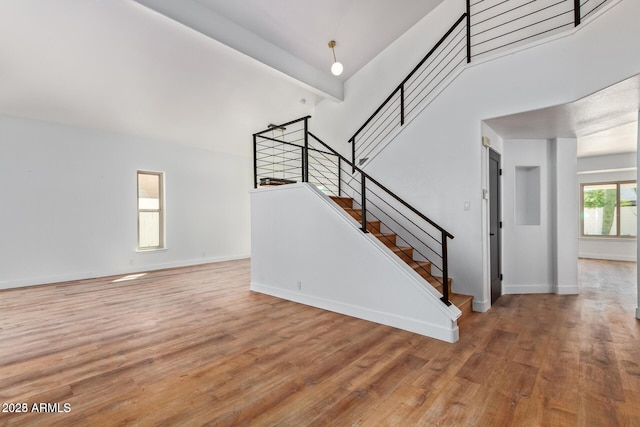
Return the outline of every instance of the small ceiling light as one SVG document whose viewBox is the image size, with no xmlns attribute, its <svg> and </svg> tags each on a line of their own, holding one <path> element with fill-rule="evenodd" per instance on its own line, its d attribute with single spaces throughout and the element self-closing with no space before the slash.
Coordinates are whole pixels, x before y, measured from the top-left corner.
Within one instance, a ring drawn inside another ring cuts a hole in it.
<svg viewBox="0 0 640 427">
<path fill-rule="evenodd" d="M 331 40 L 328 45 L 332 51 L 334 60 L 334 62 L 331 67 L 331 71 L 334 75 L 338 76 L 342 74 L 343 70 L 343 65 L 339 62 L 337 61 L 334 48 L 335 48 L 336 44 L 335 40 Z"/>
</svg>

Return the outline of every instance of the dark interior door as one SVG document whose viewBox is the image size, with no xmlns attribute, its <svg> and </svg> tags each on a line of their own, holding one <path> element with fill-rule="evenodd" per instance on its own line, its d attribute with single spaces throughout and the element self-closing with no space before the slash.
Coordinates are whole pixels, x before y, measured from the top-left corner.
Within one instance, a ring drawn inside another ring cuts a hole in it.
<svg viewBox="0 0 640 427">
<path fill-rule="evenodd" d="M 489 193 L 490 215 L 490 261 L 491 293 L 491 303 L 493 304 L 502 294 L 501 271 L 501 219 L 500 215 L 501 207 L 501 196 L 500 179 L 501 175 L 500 154 L 490 149 L 489 161 L 490 167 L 490 183 Z"/>
</svg>

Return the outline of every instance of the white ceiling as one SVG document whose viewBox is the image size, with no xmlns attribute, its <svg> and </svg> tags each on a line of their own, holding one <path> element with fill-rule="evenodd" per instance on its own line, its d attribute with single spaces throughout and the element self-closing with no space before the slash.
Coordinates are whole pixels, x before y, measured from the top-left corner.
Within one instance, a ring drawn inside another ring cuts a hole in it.
<svg viewBox="0 0 640 427">
<path fill-rule="evenodd" d="M 328 74 L 333 58 L 328 45 L 329 40 L 334 40 L 338 43 L 335 48 L 337 59 L 345 65 L 345 72 L 340 76 L 340 80 L 345 81 L 416 23 L 445 0 L 404 0 L 400 2 L 387 0 L 247 0 L 238 1 L 219 0 L 195 0 L 212 10 L 299 58 L 321 71 Z"/>
<path fill-rule="evenodd" d="M 345 66 L 344 81 L 443 0 L 404 0 L 401 8 L 394 0 L 246 0 L 242 1 L 194 0 L 91 0 L 1 0 L 0 8 L 0 114 L 15 116 L 175 142 L 234 154 L 249 155 L 252 133 L 263 129 L 270 123 L 280 123 L 312 113 L 315 104 L 326 98 L 340 98 L 342 82 L 330 74 L 331 57 L 327 43 L 332 37 L 338 41 L 336 53 Z M 200 19 L 200 27 L 206 28 L 207 20 L 215 15 L 220 28 L 228 30 L 226 44 L 208 36 L 206 31 L 197 31 L 145 6 L 143 2 L 147 5 L 156 3 L 177 9 L 181 15 Z M 279 64 L 266 65 L 254 58 L 274 52 Z M 239 31 L 243 34 L 241 49 L 230 47 Z M 304 79 L 286 71 L 302 72 Z"/>
<path fill-rule="evenodd" d="M 343 82 L 444 0 L 403 0 L 401 8 L 394 0 L 179 0 L 1 0 L 0 5 L 0 114 L 15 116 L 175 142 L 233 154 L 250 155 L 252 133 L 265 128 L 270 123 L 280 123 L 312 113 L 314 105 L 324 99 L 340 99 Z M 640 78 L 633 78 L 570 104 L 488 120 L 488 124 L 505 138 L 578 137 L 582 156 L 629 151 L 635 141 L 634 127 L 640 102 Z M 329 73 L 332 57 L 327 44 L 330 39 L 337 40 L 336 54 L 346 69 L 339 79 Z"/>
<path fill-rule="evenodd" d="M 636 76 L 604 89 L 586 97 L 571 103 L 490 119 L 485 121 L 493 130 L 505 139 L 526 139 L 577 138 L 578 144 L 578 157 L 585 157 L 610 154 L 633 152 L 637 151 L 637 124 L 640 107 L 640 76 Z"/>
</svg>

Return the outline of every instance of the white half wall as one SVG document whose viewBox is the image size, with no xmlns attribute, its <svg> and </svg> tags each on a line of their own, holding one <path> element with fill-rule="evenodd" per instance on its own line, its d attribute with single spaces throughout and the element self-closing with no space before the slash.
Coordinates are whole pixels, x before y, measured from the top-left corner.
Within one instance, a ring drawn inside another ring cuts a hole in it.
<svg viewBox="0 0 640 427">
<path fill-rule="evenodd" d="M 0 232 L 0 288 L 6 288 L 96 277 L 248 257 L 250 252 L 249 190 L 252 186 L 250 158 L 217 153 L 181 145 L 86 129 L 57 125 L 36 121 L 0 116 Z M 137 252 L 137 182 L 136 173 L 138 169 L 165 172 L 167 249 L 157 251 Z"/>
<path fill-rule="evenodd" d="M 361 231 L 356 221 L 330 199 L 310 184 L 300 183 L 277 187 L 257 189 L 251 192 L 251 228 L 252 254 L 251 289 L 262 293 L 391 326 L 450 342 L 458 341 L 458 329 L 456 321 L 461 312 L 454 306 L 447 307 L 438 299 L 442 296 L 424 281 L 376 238 Z"/>
</svg>

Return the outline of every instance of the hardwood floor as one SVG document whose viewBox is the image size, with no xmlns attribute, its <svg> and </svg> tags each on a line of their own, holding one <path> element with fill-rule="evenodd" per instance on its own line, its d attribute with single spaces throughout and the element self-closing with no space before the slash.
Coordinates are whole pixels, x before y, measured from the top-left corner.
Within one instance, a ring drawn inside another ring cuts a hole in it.
<svg viewBox="0 0 640 427">
<path fill-rule="evenodd" d="M 121 425 L 268 425 L 517 426 L 640 426 L 640 320 L 635 320 L 635 263 L 580 260 L 580 296 L 534 295 L 503 296 L 487 314 L 473 313 L 461 327 L 460 342 L 451 344 L 249 291 L 249 260 L 153 272 L 135 280 L 114 282 L 115 277 L 0 291 L 0 400 L 3 404 L 27 402 L 28 412 L 38 403 L 59 403 L 60 413 L 0 413 L 0 425 L 84 426 Z"/>
</svg>

